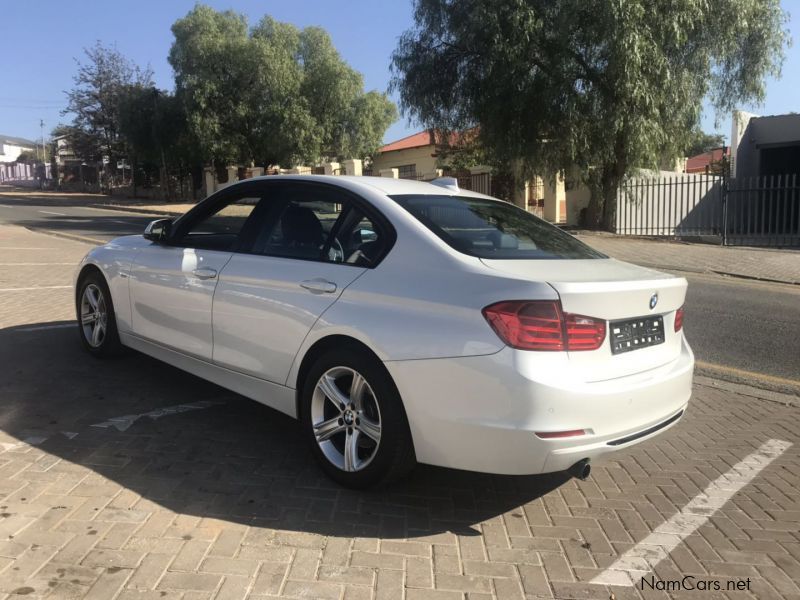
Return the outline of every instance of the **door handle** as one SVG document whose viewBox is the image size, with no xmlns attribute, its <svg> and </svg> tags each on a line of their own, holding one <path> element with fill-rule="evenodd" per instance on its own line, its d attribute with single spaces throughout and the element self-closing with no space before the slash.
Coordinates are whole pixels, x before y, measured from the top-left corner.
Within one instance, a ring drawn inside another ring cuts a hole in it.
<svg viewBox="0 0 800 600">
<path fill-rule="evenodd" d="M 215 269 L 207 268 L 198 268 L 193 271 L 193 275 L 202 280 L 210 279 L 214 279 L 217 275 L 217 271 Z"/>
<path fill-rule="evenodd" d="M 334 293 L 337 289 L 336 283 L 321 278 L 312 279 L 303 281 L 299 284 L 302 288 L 306 289 L 314 293 Z"/>
</svg>

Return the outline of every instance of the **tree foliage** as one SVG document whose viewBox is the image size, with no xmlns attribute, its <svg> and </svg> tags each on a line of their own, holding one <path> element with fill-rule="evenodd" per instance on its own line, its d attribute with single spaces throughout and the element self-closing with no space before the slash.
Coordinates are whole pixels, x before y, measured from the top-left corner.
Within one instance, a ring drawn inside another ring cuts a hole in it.
<svg viewBox="0 0 800 600">
<path fill-rule="evenodd" d="M 396 117 L 396 109 L 383 93 L 364 93 L 362 76 L 343 61 L 325 31 L 316 27 L 301 29 L 266 16 L 251 29 L 244 16 L 231 11 L 220 12 L 203 5 L 198 5 L 172 27 L 175 39 L 168 58 L 176 74 L 176 94 L 185 105 L 188 124 L 205 155 L 219 162 L 248 162 L 288 165 L 299 161 L 315 162 L 321 158 L 363 157 L 379 147 L 384 132 Z"/>
<path fill-rule="evenodd" d="M 171 196 L 170 174 L 176 174 L 182 180 L 184 175 L 202 165 L 202 158 L 195 139 L 188 126 L 183 104 L 174 94 L 152 87 L 129 86 L 121 96 L 119 115 L 119 128 L 121 136 L 126 142 L 129 159 L 137 176 L 155 170 L 159 170 L 163 188 L 167 197 Z M 200 182 L 195 181 L 196 188 Z"/>
<path fill-rule="evenodd" d="M 705 153 L 725 146 L 725 136 L 721 134 L 711 134 L 704 132 L 699 128 L 695 128 L 690 134 L 683 151 L 683 156 L 690 157 Z"/>
<path fill-rule="evenodd" d="M 133 87 L 144 88 L 152 85 L 152 71 L 148 68 L 142 69 L 123 56 L 114 46 L 109 47 L 97 42 L 93 47 L 84 49 L 85 62 L 78 61 L 78 70 L 73 79 L 75 85 L 67 94 L 68 104 L 63 114 L 73 114 L 72 124 L 65 130 L 75 154 L 86 160 L 98 161 L 105 155 L 113 166 L 117 159 L 125 155 L 124 141 L 120 134 L 120 107 L 123 96 Z"/>
<path fill-rule="evenodd" d="M 577 165 L 593 191 L 588 216 L 590 223 L 608 227 L 612 220 L 617 188 L 624 177 L 639 167 L 656 167 L 660 156 L 677 156 L 686 146 L 700 115 L 703 99 L 708 97 L 719 114 L 733 109 L 740 102 L 762 102 L 767 75 L 778 76 L 789 34 L 784 29 L 788 17 L 776 0 L 415 0 L 415 27 L 403 35 L 393 56 L 393 87 L 400 91 L 402 110 L 428 127 L 454 131 L 479 126 L 481 144 L 497 159 L 519 165 L 522 172 L 550 173 Z"/>
</svg>

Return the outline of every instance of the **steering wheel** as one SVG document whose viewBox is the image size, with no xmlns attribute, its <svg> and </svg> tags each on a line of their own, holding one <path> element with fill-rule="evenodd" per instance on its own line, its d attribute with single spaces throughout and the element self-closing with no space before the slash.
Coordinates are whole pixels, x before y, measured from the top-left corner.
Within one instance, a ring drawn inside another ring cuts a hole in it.
<svg viewBox="0 0 800 600">
<path fill-rule="evenodd" d="M 333 262 L 339 263 L 344 261 L 344 252 L 343 248 L 341 244 L 337 238 L 333 238 L 331 246 L 329 249 L 328 256 L 330 261 Z"/>
</svg>

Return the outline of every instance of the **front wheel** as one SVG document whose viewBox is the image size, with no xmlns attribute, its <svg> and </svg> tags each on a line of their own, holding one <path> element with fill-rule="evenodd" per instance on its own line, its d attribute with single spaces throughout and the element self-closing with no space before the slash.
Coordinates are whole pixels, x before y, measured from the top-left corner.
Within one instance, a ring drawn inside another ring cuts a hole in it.
<svg viewBox="0 0 800 600">
<path fill-rule="evenodd" d="M 80 280 L 76 296 L 76 308 L 79 334 L 85 349 L 95 356 L 102 357 L 114 356 L 121 353 L 122 348 L 117 329 L 113 304 L 109 290 L 104 278 L 99 273 L 90 272 Z"/>
<path fill-rule="evenodd" d="M 323 469 L 333 479 L 345 487 L 364 488 L 390 482 L 406 474 L 415 464 L 413 445 L 406 416 L 399 394 L 384 367 L 373 358 L 355 350 L 343 349 L 329 352 L 319 358 L 310 369 L 303 386 L 302 401 L 302 415 L 303 427 L 315 457 Z"/>
</svg>

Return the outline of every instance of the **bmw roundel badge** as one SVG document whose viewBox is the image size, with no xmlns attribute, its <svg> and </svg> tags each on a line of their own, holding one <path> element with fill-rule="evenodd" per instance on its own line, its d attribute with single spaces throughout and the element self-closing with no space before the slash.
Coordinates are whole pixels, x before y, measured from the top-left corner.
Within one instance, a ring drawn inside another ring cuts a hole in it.
<svg viewBox="0 0 800 600">
<path fill-rule="evenodd" d="M 658 292 L 654 293 L 653 294 L 650 299 L 649 304 L 650 309 L 653 310 L 656 306 L 658 302 Z"/>
</svg>

